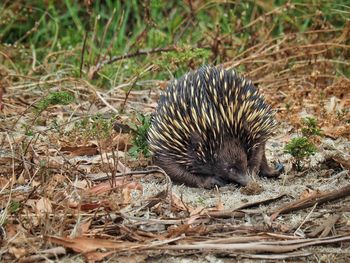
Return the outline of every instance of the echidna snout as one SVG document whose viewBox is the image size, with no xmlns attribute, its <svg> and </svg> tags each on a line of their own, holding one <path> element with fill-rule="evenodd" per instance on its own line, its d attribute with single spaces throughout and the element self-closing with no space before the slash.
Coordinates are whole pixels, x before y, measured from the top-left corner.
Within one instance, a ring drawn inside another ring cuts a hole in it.
<svg viewBox="0 0 350 263">
<path fill-rule="evenodd" d="M 216 177 L 217 176 L 225 178 L 228 183 L 236 183 L 243 186 L 247 185 L 249 181 L 248 170 L 248 159 L 247 154 L 244 148 L 241 143 L 238 139 L 231 138 L 226 140 L 222 145 L 217 154 L 214 154 L 215 159 L 213 165 L 213 171 Z"/>
</svg>

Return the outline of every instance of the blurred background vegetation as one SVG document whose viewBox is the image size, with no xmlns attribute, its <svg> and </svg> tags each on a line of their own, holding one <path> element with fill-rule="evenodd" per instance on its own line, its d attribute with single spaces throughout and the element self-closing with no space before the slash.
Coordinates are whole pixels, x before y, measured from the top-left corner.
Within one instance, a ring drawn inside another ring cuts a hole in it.
<svg viewBox="0 0 350 263">
<path fill-rule="evenodd" d="M 205 1 L 201 0 L 169 1 L 154 0 L 142 1 L 114 1 L 110 0 L 102 1 L 87 0 L 83 1 L 41 1 L 37 0 L 27 1 L 13 1 L 5 0 L 0 3 L 0 61 L 3 66 L 14 71 L 20 75 L 41 76 L 53 73 L 61 77 L 69 76 L 89 78 L 98 87 L 109 88 L 143 72 L 150 64 L 158 66 L 144 74 L 142 78 L 159 79 L 168 79 L 173 76 L 177 77 L 190 69 L 205 63 L 217 64 L 230 61 L 238 55 L 257 44 L 281 37 L 287 33 L 301 33 L 313 30 L 330 30 L 330 38 L 334 37 L 332 30 L 341 30 L 347 25 L 350 14 L 350 2 L 345 0 L 325 1 L 257 1 Z M 95 67 L 106 62 L 113 56 L 121 56 L 131 54 L 129 59 L 117 59 L 116 63 L 111 63 L 95 72 Z M 306 35 L 298 38 L 299 44 L 308 43 L 313 40 Z M 350 70 L 339 63 L 338 70 L 349 77 Z M 140 54 L 132 55 L 140 51 L 154 50 L 154 54 L 148 56 Z M 82 64 L 82 49 L 84 51 Z M 246 69 L 242 65 L 241 70 Z"/>
</svg>

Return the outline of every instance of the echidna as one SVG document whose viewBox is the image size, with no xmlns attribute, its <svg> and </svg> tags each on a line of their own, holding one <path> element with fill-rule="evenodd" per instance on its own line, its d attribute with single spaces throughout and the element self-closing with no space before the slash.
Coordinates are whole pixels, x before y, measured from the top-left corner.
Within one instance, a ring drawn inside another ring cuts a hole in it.
<svg viewBox="0 0 350 263">
<path fill-rule="evenodd" d="M 185 74 L 182 78 L 173 81 L 162 94 L 152 120 L 148 136 L 149 146 L 154 155 L 155 164 L 162 168 L 174 182 L 181 183 L 194 187 L 212 188 L 216 185 L 221 186 L 233 182 L 243 185 L 247 185 L 249 178 L 248 173 L 258 173 L 263 176 L 274 177 L 279 175 L 279 171 L 269 168 L 265 154 L 265 144 L 276 124 L 273 111 L 250 81 L 238 75 L 234 69 L 227 70 L 217 67 L 205 66 L 196 71 Z"/>
</svg>

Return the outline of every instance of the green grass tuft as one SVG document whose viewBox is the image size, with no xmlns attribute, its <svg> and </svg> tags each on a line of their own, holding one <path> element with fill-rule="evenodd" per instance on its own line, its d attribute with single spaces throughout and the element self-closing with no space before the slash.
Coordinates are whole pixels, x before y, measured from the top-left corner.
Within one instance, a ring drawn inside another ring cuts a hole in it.
<svg viewBox="0 0 350 263">
<path fill-rule="evenodd" d="M 47 96 L 39 101 L 36 105 L 36 109 L 37 113 L 40 113 L 48 108 L 49 106 L 54 105 L 67 105 L 71 103 L 75 100 L 74 96 L 70 93 L 63 91 L 59 92 L 53 92 L 51 93 Z"/>
</svg>

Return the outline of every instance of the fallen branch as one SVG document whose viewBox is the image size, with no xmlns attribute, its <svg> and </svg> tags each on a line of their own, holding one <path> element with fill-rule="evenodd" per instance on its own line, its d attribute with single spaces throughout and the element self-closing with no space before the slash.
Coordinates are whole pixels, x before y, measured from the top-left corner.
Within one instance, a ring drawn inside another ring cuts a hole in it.
<svg viewBox="0 0 350 263">
<path fill-rule="evenodd" d="M 350 195 L 350 185 L 348 185 L 340 189 L 337 189 L 333 191 L 324 193 L 317 194 L 307 197 L 306 198 L 294 201 L 286 205 L 284 205 L 280 207 L 273 212 L 271 216 L 271 220 L 272 220 L 276 219 L 279 214 L 283 214 L 313 206 L 317 203 L 318 204 L 322 204 L 326 202 L 331 201 L 345 197 Z"/>
<path fill-rule="evenodd" d="M 275 197 L 269 198 L 264 200 L 260 200 L 255 202 L 249 203 L 243 204 L 245 205 L 240 206 L 237 208 L 235 208 L 236 212 L 238 210 L 247 209 L 245 208 L 250 208 L 263 204 L 267 204 L 273 201 L 274 201 L 278 200 L 287 195 L 284 193 L 281 194 Z"/>
<path fill-rule="evenodd" d="M 310 252 L 290 252 L 292 253 L 273 254 L 239 254 L 240 257 L 243 258 L 259 259 L 276 260 L 280 260 L 293 258 L 300 257 L 306 257 L 312 255 L 312 253 Z"/>
<path fill-rule="evenodd" d="M 56 258 L 63 255 L 66 255 L 66 249 L 63 247 L 56 247 L 36 252 L 38 254 L 34 255 L 28 256 L 20 259 L 19 261 L 20 263 L 35 262 L 44 261 L 49 259 L 50 258 Z"/>
<path fill-rule="evenodd" d="M 290 252 L 308 246 L 326 244 L 342 242 L 346 241 L 350 241 L 350 236 L 338 236 L 336 237 L 328 238 L 306 239 L 282 241 L 272 242 L 274 241 L 266 242 L 237 243 L 228 244 L 202 243 L 190 244 L 168 245 L 156 248 L 158 249 L 177 250 L 199 250 L 202 252 L 210 250 L 211 251 L 223 251 L 228 252 L 232 251 L 259 252 L 281 253 Z"/>
<path fill-rule="evenodd" d="M 333 214 L 335 215 L 330 215 L 324 222 L 308 235 L 310 237 L 316 237 L 319 233 L 320 235 L 320 237 L 324 237 L 328 235 L 333 227 L 334 227 L 335 223 L 340 219 L 341 215 L 339 214 Z"/>
</svg>

